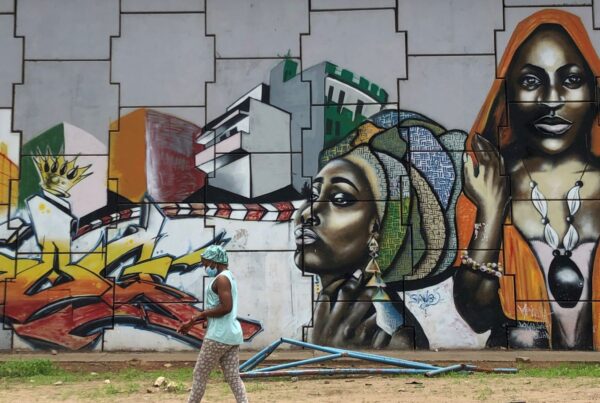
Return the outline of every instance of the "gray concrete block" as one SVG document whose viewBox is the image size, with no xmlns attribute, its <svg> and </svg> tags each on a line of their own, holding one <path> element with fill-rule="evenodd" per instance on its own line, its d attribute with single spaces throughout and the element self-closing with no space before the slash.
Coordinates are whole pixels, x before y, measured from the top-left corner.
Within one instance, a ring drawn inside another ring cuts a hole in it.
<svg viewBox="0 0 600 403">
<path fill-rule="evenodd" d="M 21 38 L 14 38 L 14 17 L 10 15 L 0 15 L 0 56 L 2 60 L 0 64 L 0 107 L 12 107 L 13 100 L 12 97 L 12 84 L 21 82 L 22 76 L 23 42 Z"/>
<path fill-rule="evenodd" d="M 112 77 L 114 82 L 119 82 L 121 86 L 121 106 L 200 106 L 205 104 L 205 82 L 214 80 L 214 52 L 213 39 L 204 35 L 204 14 L 137 14 L 122 16 L 122 25 L 121 38 L 114 38 L 113 49 Z"/>
<path fill-rule="evenodd" d="M 311 18 L 311 35 L 302 37 L 303 70 L 324 61 L 328 61 L 376 83 L 388 92 L 390 102 L 396 102 L 397 78 L 406 78 L 405 39 L 405 34 L 396 32 L 395 14 L 393 10 L 374 10 L 364 11 L 337 11 L 312 13 Z M 360 29 L 357 29 L 357 21 L 360 21 Z"/>
<path fill-rule="evenodd" d="M 110 35 L 118 35 L 119 21 L 119 0 L 79 0 L 75 1 L 71 0 L 20 0 L 17 4 L 17 34 L 26 37 L 25 59 L 108 59 L 110 51 Z"/>
<path fill-rule="evenodd" d="M 14 13 L 14 7 L 15 1 L 13 0 L 0 0 L 0 12 L 5 13 Z"/>
<path fill-rule="evenodd" d="M 494 52 L 494 29 L 502 29 L 502 0 L 450 0 L 446 1 L 426 0 L 415 1 L 407 0 L 400 0 L 398 6 L 398 30 L 407 30 L 408 54 L 443 54 L 490 53 Z"/>
<path fill-rule="evenodd" d="M 396 0 L 312 0 L 311 5 L 312 10 L 329 9 L 361 8 L 369 8 L 396 7 Z"/>
<path fill-rule="evenodd" d="M 207 15 L 207 33 L 216 35 L 216 57 L 275 57 L 288 55 L 294 57 L 299 56 L 299 34 L 309 32 L 308 8 L 308 0 L 263 0 L 259 2 L 228 0 L 208 0 L 206 9 Z"/>
<path fill-rule="evenodd" d="M 118 117 L 118 86 L 109 84 L 109 62 L 99 61 L 81 61 L 61 62 L 47 61 L 45 62 L 25 62 L 24 84 L 15 86 L 15 130 L 23 130 L 23 143 L 49 128 L 61 122 L 68 122 L 92 134 L 102 142 L 108 144 L 109 123 Z"/>
<path fill-rule="evenodd" d="M 495 76 L 494 56 L 449 56 L 415 57 L 408 56 L 409 70 L 409 79 L 399 82 L 400 109 L 406 109 L 421 113 L 449 129 L 460 129 L 468 131 L 472 125 L 476 116 L 480 109 Z"/>
<path fill-rule="evenodd" d="M 275 59 L 253 59 L 237 60 L 217 60 L 216 63 L 215 83 L 209 83 L 207 86 L 207 119 L 210 121 L 224 113 L 227 107 L 238 99 L 261 83 L 269 84 L 269 76 L 271 69 L 275 67 L 281 60 Z"/>
<path fill-rule="evenodd" d="M 125 12 L 202 12 L 205 8 L 204 0 L 171 0 L 167 1 L 163 0 L 122 0 L 122 11 Z"/>
</svg>

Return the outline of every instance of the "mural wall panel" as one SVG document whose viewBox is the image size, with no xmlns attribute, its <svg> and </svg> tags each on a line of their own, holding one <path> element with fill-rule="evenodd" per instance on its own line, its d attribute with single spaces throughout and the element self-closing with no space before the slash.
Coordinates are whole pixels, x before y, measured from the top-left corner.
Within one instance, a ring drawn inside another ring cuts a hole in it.
<svg viewBox="0 0 600 403">
<path fill-rule="evenodd" d="M 229 251 L 230 269 L 239 282 L 239 316 L 248 350 L 261 348 L 282 336 L 335 346 L 372 349 L 530 348 L 600 350 L 600 259 L 596 254 L 600 235 L 600 147 L 598 34 L 593 25 L 595 9 L 590 1 L 553 1 L 449 0 L 440 2 L 340 1 L 287 2 L 199 1 L 110 1 L 93 11 L 63 0 L 50 10 L 31 0 L 17 0 L 15 9 L 0 1 L 0 52 L 4 61 L 0 79 L 0 349 L 181 350 L 199 347 L 207 329 L 198 324 L 185 336 L 176 330 L 204 307 L 205 270 L 200 257 L 204 249 L 216 243 Z"/>
</svg>

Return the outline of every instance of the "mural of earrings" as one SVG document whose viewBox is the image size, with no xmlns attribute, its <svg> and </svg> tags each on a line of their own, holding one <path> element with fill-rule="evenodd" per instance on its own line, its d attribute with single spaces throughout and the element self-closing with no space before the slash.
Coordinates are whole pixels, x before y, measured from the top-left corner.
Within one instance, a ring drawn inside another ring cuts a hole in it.
<svg viewBox="0 0 600 403">
<path fill-rule="evenodd" d="M 379 245 L 377 241 L 379 234 L 379 227 L 377 223 L 373 226 L 370 237 L 368 241 L 368 246 L 370 259 L 364 271 L 372 275 L 366 286 L 377 289 L 372 297 L 372 301 L 389 301 L 390 299 L 386 292 L 383 290 L 386 286 L 386 285 L 381 276 L 381 270 L 378 264 L 377 259 L 379 255 Z"/>
</svg>

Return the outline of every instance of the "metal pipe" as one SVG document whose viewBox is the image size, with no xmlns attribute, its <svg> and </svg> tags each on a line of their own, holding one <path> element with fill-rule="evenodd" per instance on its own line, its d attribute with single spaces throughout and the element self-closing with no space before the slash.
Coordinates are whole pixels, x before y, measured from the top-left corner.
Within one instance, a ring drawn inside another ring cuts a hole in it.
<svg viewBox="0 0 600 403">
<path fill-rule="evenodd" d="M 469 371 L 487 373 L 504 373 L 508 374 L 517 373 L 519 369 L 515 368 L 493 368 L 491 369 L 487 368 L 483 368 L 472 365 L 464 365 L 464 370 Z"/>
<path fill-rule="evenodd" d="M 446 367 L 445 367 L 430 371 L 425 373 L 425 376 L 430 377 L 431 377 L 445 373 L 449 372 L 460 371 L 465 369 L 465 364 L 455 364 L 457 365 L 453 365 Z"/>
<path fill-rule="evenodd" d="M 255 367 L 261 362 L 269 355 L 282 343 L 283 339 L 280 339 L 275 341 L 257 353 L 249 359 L 240 365 L 239 371 L 241 372 L 250 370 Z"/>
<path fill-rule="evenodd" d="M 317 369 L 270 371 L 265 372 L 253 371 L 240 373 L 241 378 L 277 377 L 292 376 L 306 376 L 329 375 L 349 375 L 372 374 L 423 374 L 427 370 L 402 368 L 333 368 L 331 369 Z"/>
<path fill-rule="evenodd" d="M 326 375 L 349 374 L 424 374 L 429 377 L 453 371 L 468 371 L 492 373 L 505 373 L 509 374 L 518 372 L 518 368 L 496 368 L 490 369 L 482 368 L 469 364 L 458 364 L 445 367 L 441 367 L 429 364 L 379 355 L 359 352 L 314 344 L 287 338 L 282 338 L 275 341 L 254 355 L 240 366 L 240 376 L 249 378 L 279 376 Z M 311 358 L 303 360 L 266 367 L 253 371 L 253 369 L 268 357 L 282 342 L 301 347 L 328 353 L 329 355 Z M 336 359 L 342 356 L 396 366 L 404 368 L 341 368 L 296 370 L 286 371 L 282 369 Z"/>
<path fill-rule="evenodd" d="M 416 369 L 435 370 L 440 368 L 440 367 L 418 362 L 393 358 L 374 354 L 357 352 L 330 347 L 317 345 L 292 339 L 282 338 L 282 342 L 329 353 L 333 354 L 338 353 L 346 353 L 348 357 L 360 359 L 397 366 Z"/>
<path fill-rule="evenodd" d="M 332 355 L 321 356 L 293 362 L 276 365 L 270 367 L 266 367 L 255 370 L 252 372 L 266 372 L 275 371 L 288 368 L 316 363 L 335 359 L 340 357 L 345 356 L 345 353 L 330 354 Z"/>
</svg>

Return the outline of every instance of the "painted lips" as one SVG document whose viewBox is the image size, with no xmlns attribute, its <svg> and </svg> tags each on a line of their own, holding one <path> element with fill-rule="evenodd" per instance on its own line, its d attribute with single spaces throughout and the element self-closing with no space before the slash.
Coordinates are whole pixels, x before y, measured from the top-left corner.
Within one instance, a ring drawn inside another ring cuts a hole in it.
<svg viewBox="0 0 600 403">
<path fill-rule="evenodd" d="M 295 241 L 297 245 L 309 245 L 315 243 L 319 238 L 317 234 L 313 230 L 308 227 L 302 226 L 297 226 L 294 232 L 295 237 Z"/>
<path fill-rule="evenodd" d="M 551 116 L 547 115 L 539 119 L 534 122 L 534 126 L 537 130 L 546 135 L 555 136 L 559 136 L 565 133 L 572 127 L 573 123 L 559 116 Z"/>
</svg>

